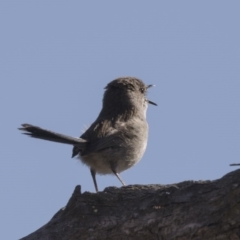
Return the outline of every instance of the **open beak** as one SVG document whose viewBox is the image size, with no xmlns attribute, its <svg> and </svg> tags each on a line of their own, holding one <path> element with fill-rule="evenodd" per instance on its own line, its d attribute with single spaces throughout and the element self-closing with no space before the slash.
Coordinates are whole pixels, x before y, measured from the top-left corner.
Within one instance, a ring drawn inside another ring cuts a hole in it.
<svg viewBox="0 0 240 240">
<path fill-rule="evenodd" d="M 147 100 L 148 103 L 153 105 L 157 106 L 157 104 L 149 100 Z"/>
<path fill-rule="evenodd" d="M 153 105 L 157 106 L 157 104 L 149 100 L 147 100 L 148 103 Z M 149 84 L 151 85 L 147 85 L 147 89 L 155 86 L 156 85 Z"/>
</svg>

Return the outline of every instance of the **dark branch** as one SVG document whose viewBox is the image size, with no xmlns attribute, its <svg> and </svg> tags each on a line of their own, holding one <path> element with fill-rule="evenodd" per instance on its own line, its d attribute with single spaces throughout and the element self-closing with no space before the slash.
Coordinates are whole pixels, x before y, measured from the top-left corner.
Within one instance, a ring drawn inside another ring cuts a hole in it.
<svg viewBox="0 0 240 240">
<path fill-rule="evenodd" d="M 135 185 L 118 188 L 112 187 L 107 188 L 102 192 L 96 194 L 86 192 L 82 194 L 80 191 L 80 185 L 76 187 L 66 207 L 58 211 L 48 223 L 35 232 L 21 239 L 23 240 L 44 239 L 58 240 L 61 239 L 73 240 L 80 239 L 111 239 L 115 240 L 126 239 L 148 240 L 155 239 L 167 240 L 176 239 L 180 240 L 187 239 L 240 239 L 240 170 L 236 170 L 215 181 L 186 181 L 181 183 L 170 185 Z"/>
</svg>

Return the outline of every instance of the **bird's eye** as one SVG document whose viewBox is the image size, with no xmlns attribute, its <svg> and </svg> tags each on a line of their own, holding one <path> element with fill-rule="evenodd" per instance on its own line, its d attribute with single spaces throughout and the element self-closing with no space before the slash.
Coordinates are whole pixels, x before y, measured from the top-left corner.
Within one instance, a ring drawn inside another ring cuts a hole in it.
<svg viewBox="0 0 240 240">
<path fill-rule="evenodd" d="M 145 89 L 144 88 L 140 88 L 140 92 L 143 93 L 145 92 Z"/>
</svg>

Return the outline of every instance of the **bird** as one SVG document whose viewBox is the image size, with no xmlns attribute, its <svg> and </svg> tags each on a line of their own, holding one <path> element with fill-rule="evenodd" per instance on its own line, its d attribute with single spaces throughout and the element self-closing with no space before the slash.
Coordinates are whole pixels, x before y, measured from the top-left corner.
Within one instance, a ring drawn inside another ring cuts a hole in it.
<svg viewBox="0 0 240 240">
<path fill-rule="evenodd" d="M 105 88 L 102 104 L 102 108 L 97 118 L 83 134 L 79 138 L 69 136 L 44 129 L 28 123 L 22 124 L 19 130 L 23 131 L 22 133 L 30 137 L 55 142 L 72 145 L 73 146 L 72 157 L 77 156 L 81 162 L 88 166 L 91 174 L 96 192 L 99 192 L 95 174 L 105 175 L 106 174 L 114 174 L 124 187 L 125 183 L 120 176 L 120 173 L 134 166 L 142 157 L 146 149 L 148 140 L 148 124 L 146 118 L 147 109 L 149 104 L 157 106 L 157 104 L 147 99 L 146 95 L 148 89 L 155 85 L 146 85 L 141 79 L 134 77 L 120 77 L 109 82 Z"/>
</svg>

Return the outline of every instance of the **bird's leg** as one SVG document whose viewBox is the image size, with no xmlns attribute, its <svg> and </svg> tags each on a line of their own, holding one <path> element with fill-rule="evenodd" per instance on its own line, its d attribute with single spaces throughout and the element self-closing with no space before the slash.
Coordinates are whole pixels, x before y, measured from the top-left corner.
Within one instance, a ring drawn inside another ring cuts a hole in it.
<svg viewBox="0 0 240 240">
<path fill-rule="evenodd" d="M 98 192 L 98 188 L 96 180 L 96 174 L 95 169 L 94 171 L 91 167 L 90 169 L 91 175 L 93 180 L 96 192 Z"/>
<path fill-rule="evenodd" d="M 118 174 L 116 170 L 112 168 L 112 170 L 115 175 L 119 180 L 122 184 L 124 187 L 126 185 L 122 179 L 121 178 L 119 174 L 119 172 Z"/>
</svg>

